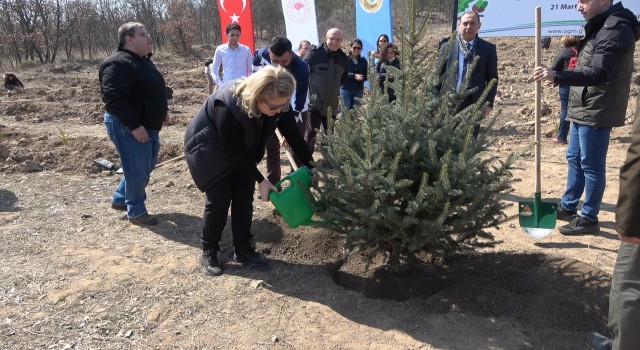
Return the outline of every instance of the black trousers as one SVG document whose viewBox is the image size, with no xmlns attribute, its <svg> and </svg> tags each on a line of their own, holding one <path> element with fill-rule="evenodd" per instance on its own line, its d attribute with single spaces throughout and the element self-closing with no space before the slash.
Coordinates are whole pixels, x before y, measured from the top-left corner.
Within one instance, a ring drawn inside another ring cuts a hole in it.
<svg viewBox="0 0 640 350">
<path fill-rule="evenodd" d="M 274 185 L 281 180 L 282 175 L 281 168 L 281 163 L 280 142 L 275 132 L 267 141 L 265 145 L 266 155 L 266 161 L 267 179 Z M 302 112 L 302 121 L 295 121 L 300 135 L 304 137 L 306 130 L 308 117 L 308 111 Z M 290 151 L 297 166 L 299 167 L 303 166 L 301 159 L 291 149 Z M 293 167 L 291 167 L 291 171 L 293 171 Z"/>
<path fill-rule="evenodd" d="M 237 170 L 235 170 L 208 188 L 206 192 L 205 208 L 203 218 L 203 229 L 201 239 L 204 251 L 212 249 L 216 251 L 221 250 L 219 245 L 227 220 L 229 208 L 231 206 L 231 226 L 233 238 L 233 244 L 236 250 L 245 250 L 250 248 L 250 244 L 253 237 L 250 231 L 252 222 L 252 213 L 253 209 L 252 205 L 255 186 L 255 180 Z"/>
<path fill-rule="evenodd" d="M 281 178 L 281 169 L 280 142 L 275 131 L 265 144 L 266 158 L 266 162 L 267 178 L 271 183 L 275 185 Z"/>
<path fill-rule="evenodd" d="M 327 116 L 323 116 L 319 111 L 315 110 L 309 110 L 309 116 L 307 120 L 307 124 L 305 134 L 305 140 L 309 148 L 309 152 L 313 154 L 315 148 L 316 138 L 317 133 L 316 129 L 320 129 L 321 125 L 323 130 L 327 131 L 328 125 L 328 121 Z M 335 122 L 336 119 L 335 114 L 332 118 Z"/>
</svg>

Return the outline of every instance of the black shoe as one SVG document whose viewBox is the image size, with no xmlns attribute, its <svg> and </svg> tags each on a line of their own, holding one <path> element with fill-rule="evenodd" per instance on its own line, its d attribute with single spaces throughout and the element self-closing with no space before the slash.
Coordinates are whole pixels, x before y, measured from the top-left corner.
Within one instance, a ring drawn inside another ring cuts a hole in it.
<svg viewBox="0 0 640 350">
<path fill-rule="evenodd" d="M 572 211 L 565 209 L 560 205 L 558 205 L 557 214 L 557 219 L 560 220 L 570 222 L 575 218 L 577 213 L 576 211 Z"/>
<path fill-rule="evenodd" d="M 127 206 L 125 205 L 120 205 L 113 203 L 112 202 L 111 207 L 112 209 L 120 211 L 127 211 Z"/>
<path fill-rule="evenodd" d="M 612 339 L 610 339 L 597 332 L 589 332 L 587 336 L 587 344 L 591 350 L 612 350 Z"/>
<path fill-rule="evenodd" d="M 158 223 L 158 219 L 155 217 L 149 214 L 146 213 L 142 215 L 135 218 L 129 218 L 129 222 L 135 225 L 142 226 L 148 226 L 155 225 Z"/>
<path fill-rule="evenodd" d="M 211 249 L 209 250 L 205 250 L 202 254 L 200 259 L 200 263 L 202 266 L 205 273 L 209 275 L 216 276 L 220 276 L 223 272 L 223 266 L 220 262 L 218 258 L 218 251 Z"/>
<path fill-rule="evenodd" d="M 581 216 L 576 216 L 569 224 L 559 227 L 559 232 L 564 235 L 571 235 L 592 234 L 596 234 L 600 232 L 600 228 L 598 222 L 592 222 L 585 218 Z"/>
<path fill-rule="evenodd" d="M 236 261 L 244 265 L 247 265 L 251 267 L 263 267 L 269 265 L 269 260 L 262 254 L 257 252 L 252 248 L 248 249 L 239 250 L 237 248 L 235 251 L 234 257 Z"/>
</svg>

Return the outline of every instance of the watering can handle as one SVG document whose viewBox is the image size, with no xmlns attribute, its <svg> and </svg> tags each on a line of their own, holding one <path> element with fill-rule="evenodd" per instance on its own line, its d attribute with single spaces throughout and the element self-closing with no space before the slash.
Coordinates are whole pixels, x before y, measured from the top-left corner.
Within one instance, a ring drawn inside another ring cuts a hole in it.
<svg viewBox="0 0 640 350">
<path fill-rule="evenodd" d="M 288 174 L 274 185 L 276 188 L 280 188 L 281 184 L 288 180 L 290 180 L 290 176 Z M 272 194 L 277 195 L 280 193 L 276 190 L 273 190 L 273 189 L 269 191 L 268 198 L 271 202 L 271 198 Z"/>
<path fill-rule="evenodd" d="M 274 185 L 277 189 L 278 188 L 286 181 L 290 180 L 290 176 L 288 175 L 284 177 Z"/>
</svg>

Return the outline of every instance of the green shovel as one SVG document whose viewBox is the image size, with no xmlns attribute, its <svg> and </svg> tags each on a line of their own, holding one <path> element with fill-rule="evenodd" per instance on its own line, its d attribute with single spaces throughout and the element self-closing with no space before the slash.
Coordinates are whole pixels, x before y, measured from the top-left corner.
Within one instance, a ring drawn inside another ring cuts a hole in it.
<svg viewBox="0 0 640 350">
<path fill-rule="evenodd" d="M 541 81 L 536 81 L 535 100 L 535 135 L 536 139 L 535 146 L 536 187 L 533 201 L 527 201 L 519 202 L 519 222 L 526 234 L 535 239 L 539 239 L 549 236 L 555 227 L 557 218 L 557 204 L 549 202 L 542 201 L 541 196 L 541 164 L 540 160 L 541 148 L 541 129 L 540 125 L 541 107 Z M 535 68 L 541 65 L 541 50 L 540 46 L 541 32 L 541 6 L 535 8 L 536 23 L 535 46 Z"/>
</svg>

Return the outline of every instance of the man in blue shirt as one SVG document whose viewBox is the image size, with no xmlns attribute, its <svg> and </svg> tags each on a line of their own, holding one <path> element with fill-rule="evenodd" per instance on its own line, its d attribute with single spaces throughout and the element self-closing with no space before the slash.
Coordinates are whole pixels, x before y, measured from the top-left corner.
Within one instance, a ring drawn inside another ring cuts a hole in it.
<svg viewBox="0 0 640 350">
<path fill-rule="evenodd" d="M 253 70 L 254 72 L 267 65 L 281 66 L 293 75 L 296 81 L 296 90 L 291 102 L 293 107 L 290 114 L 286 117 L 295 118 L 301 135 L 304 135 L 306 122 L 303 118 L 303 112 L 307 98 L 309 79 L 310 74 L 308 64 L 301 58 L 292 51 L 292 44 L 288 38 L 277 36 L 272 39 L 270 46 L 256 50 L 253 57 Z M 277 183 L 281 179 L 280 156 L 280 144 L 278 139 L 274 134 L 266 143 L 267 178 L 273 184 Z"/>
</svg>

